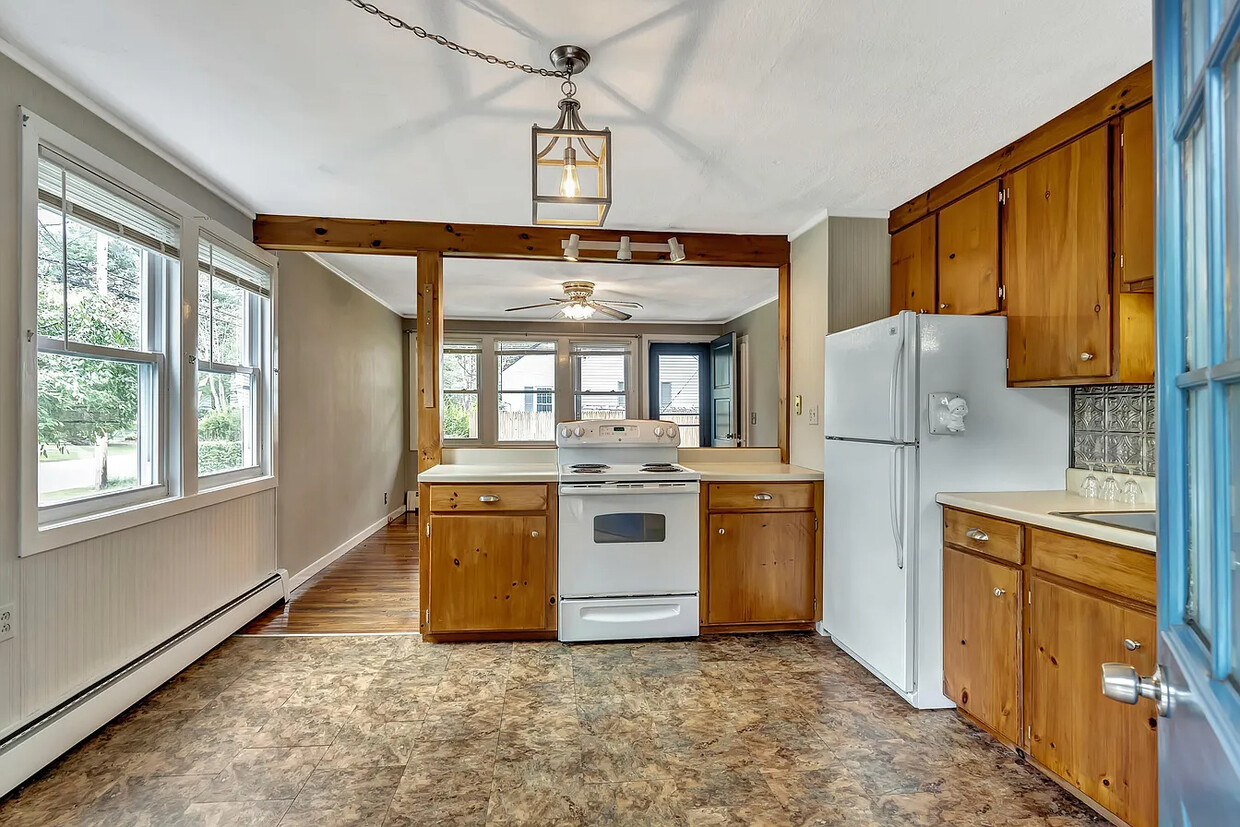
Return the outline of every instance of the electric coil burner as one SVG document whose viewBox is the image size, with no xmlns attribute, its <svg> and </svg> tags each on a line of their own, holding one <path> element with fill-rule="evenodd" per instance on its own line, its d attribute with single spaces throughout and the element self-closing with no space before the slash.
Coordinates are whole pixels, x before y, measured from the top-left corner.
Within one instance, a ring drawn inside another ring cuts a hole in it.
<svg viewBox="0 0 1240 827">
<path fill-rule="evenodd" d="M 560 464 L 559 505 L 559 638 L 564 641 L 616 640 L 696 636 L 699 629 L 699 474 L 676 463 L 680 438 L 676 423 L 644 420 L 585 420 L 557 425 L 557 458 Z M 674 475 L 675 479 L 652 479 L 652 475 Z"/>
</svg>

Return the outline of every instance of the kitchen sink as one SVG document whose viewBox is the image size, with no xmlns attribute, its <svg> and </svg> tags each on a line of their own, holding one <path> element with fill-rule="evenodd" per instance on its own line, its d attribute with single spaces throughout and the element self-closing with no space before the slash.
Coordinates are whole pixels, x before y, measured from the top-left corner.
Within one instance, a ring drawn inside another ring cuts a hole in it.
<svg viewBox="0 0 1240 827">
<path fill-rule="evenodd" d="M 1156 511 L 1089 512 L 1052 512 L 1057 515 L 1088 522 L 1096 523 L 1144 533 L 1152 535 L 1156 533 Z"/>
</svg>

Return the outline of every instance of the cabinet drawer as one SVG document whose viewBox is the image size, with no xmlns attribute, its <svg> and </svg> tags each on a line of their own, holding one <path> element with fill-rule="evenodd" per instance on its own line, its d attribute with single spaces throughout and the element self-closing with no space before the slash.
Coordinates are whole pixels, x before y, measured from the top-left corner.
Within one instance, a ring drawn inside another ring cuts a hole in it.
<svg viewBox="0 0 1240 827">
<path fill-rule="evenodd" d="M 727 483 L 709 485 L 709 509 L 717 510 L 812 510 L 814 506 L 814 483 Z"/>
<path fill-rule="evenodd" d="M 945 507 L 943 511 L 943 542 L 1017 564 L 1023 563 L 1022 525 L 1008 521 Z"/>
<path fill-rule="evenodd" d="M 1156 603 L 1156 560 L 1154 554 L 1045 530 L 1030 528 L 1030 560 L 1033 568 L 1151 605 Z"/>
<path fill-rule="evenodd" d="M 542 484 L 515 484 L 499 485 L 477 484 L 456 485 L 450 484 L 436 484 L 431 486 L 430 507 L 432 512 L 481 512 L 546 511 L 548 498 L 547 486 Z"/>
</svg>

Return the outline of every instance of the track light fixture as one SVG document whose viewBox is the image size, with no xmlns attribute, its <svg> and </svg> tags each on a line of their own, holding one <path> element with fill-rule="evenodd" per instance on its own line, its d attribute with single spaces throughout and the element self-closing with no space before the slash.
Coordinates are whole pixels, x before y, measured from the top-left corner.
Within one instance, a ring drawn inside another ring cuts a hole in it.
<svg viewBox="0 0 1240 827">
<path fill-rule="evenodd" d="M 667 253 L 669 261 L 674 263 L 683 261 L 686 257 L 685 250 L 676 237 L 672 237 L 665 243 L 632 242 L 630 236 L 621 236 L 618 242 L 590 241 L 581 241 L 580 236 L 573 232 L 562 244 L 565 259 L 571 261 L 579 261 L 581 250 L 602 251 L 615 251 L 617 260 L 626 262 L 631 261 L 633 251 L 660 253 Z"/>
</svg>

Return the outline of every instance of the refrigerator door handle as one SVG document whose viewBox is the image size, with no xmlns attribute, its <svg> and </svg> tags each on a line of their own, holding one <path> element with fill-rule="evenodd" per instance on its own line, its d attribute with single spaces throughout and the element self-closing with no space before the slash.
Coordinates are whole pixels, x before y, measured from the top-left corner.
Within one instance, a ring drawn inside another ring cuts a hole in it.
<svg viewBox="0 0 1240 827">
<path fill-rule="evenodd" d="M 905 348 L 905 330 L 902 318 L 897 317 L 899 332 L 899 336 L 890 379 L 889 398 L 889 411 L 891 427 L 891 441 L 902 441 L 899 432 L 899 424 L 900 420 L 897 394 Z"/>
<path fill-rule="evenodd" d="M 896 546 L 896 558 L 898 569 L 904 569 L 904 546 L 901 526 L 903 510 L 902 498 L 903 482 L 903 475 L 901 457 L 902 446 L 895 446 L 890 449 L 889 472 L 889 496 L 891 527 Z"/>
</svg>

